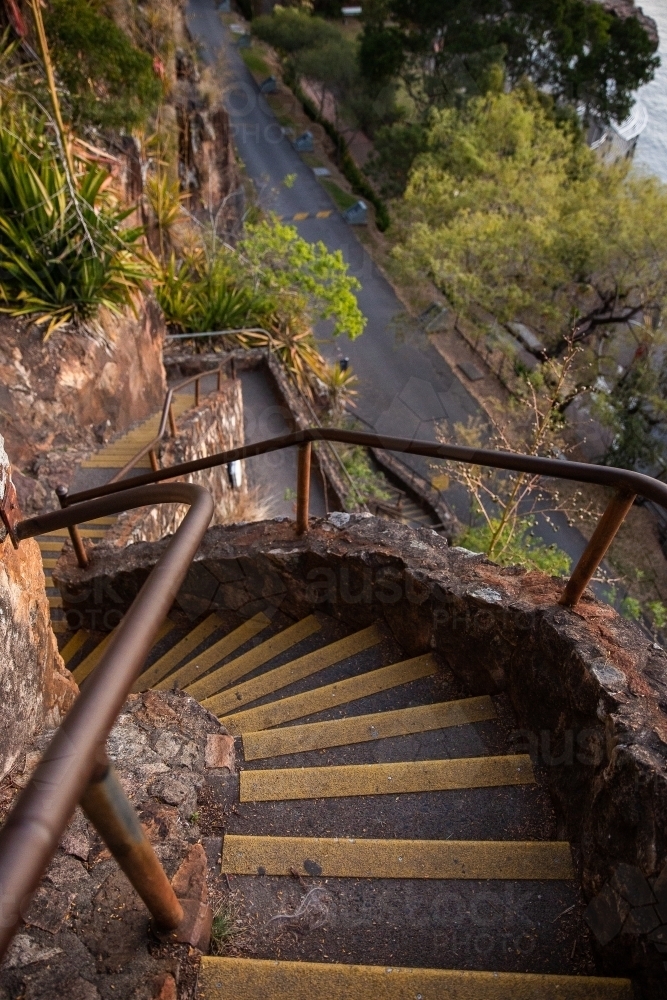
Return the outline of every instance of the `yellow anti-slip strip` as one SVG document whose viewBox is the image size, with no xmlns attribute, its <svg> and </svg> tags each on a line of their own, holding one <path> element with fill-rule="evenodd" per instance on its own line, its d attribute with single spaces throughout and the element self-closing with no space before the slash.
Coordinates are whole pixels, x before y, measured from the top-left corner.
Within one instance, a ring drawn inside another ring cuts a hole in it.
<svg viewBox="0 0 667 1000">
<path fill-rule="evenodd" d="M 220 958 L 205 956 L 201 959 L 197 994 L 203 1000 L 256 1000 L 260 997 L 269 997 L 273 1000 L 363 1000 L 513 1000 L 632 1000 L 634 994 L 629 980 L 594 977 L 579 977 L 516 973 L 504 973 L 343 965 L 305 962 L 285 962 L 251 959 Z"/>
<path fill-rule="evenodd" d="M 264 696 L 279 690 L 297 681 L 310 676 L 330 666 L 380 643 L 383 637 L 377 626 L 373 625 L 367 628 L 305 655 L 242 684 L 231 688 L 205 701 L 204 706 L 214 714 L 221 715 L 255 701 Z"/>
<path fill-rule="evenodd" d="M 80 650 L 90 637 L 90 633 L 85 630 L 80 630 L 70 639 L 60 652 L 60 654 L 65 664 L 68 664 L 75 654 Z"/>
<path fill-rule="evenodd" d="M 157 433 L 159 425 L 159 415 L 156 414 L 136 428 L 99 451 L 89 459 L 82 462 L 80 466 L 84 468 L 99 467 L 116 467 L 108 463 L 113 460 L 114 454 L 130 443 L 137 446 L 131 453 L 128 459 L 132 457 L 146 444 L 154 438 Z M 179 416 L 194 404 L 194 395 L 179 394 L 174 395 L 172 405 L 175 416 Z"/>
<path fill-rule="evenodd" d="M 73 672 L 73 677 L 77 684 L 82 683 L 97 665 L 112 639 L 115 634 L 116 628 L 99 643 L 77 667 Z M 167 620 L 161 626 L 154 642 L 158 642 L 175 627 L 171 621 Z"/>
<path fill-rule="evenodd" d="M 315 616 L 311 615 L 286 629 L 204 677 L 187 688 L 187 693 L 201 701 L 211 696 L 253 670 L 267 662 L 320 629 L 321 625 Z M 223 658 L 219 655 L 218 660 Z"/>
<path fill-rule="evenodd" d="M 305 768 L 265 770 L 243 770 L 240 775 L 240 801 L 257 801 L 307 799 L 425 792 L 533 783 L 534 777 L 529 755 L 507 755 L 505 756 L 359 765 L 326 766 Z"/>
<path fill-rule="evenodd" d="M 79 527 L 79 533 L 82 537 L 95 538 L 104 538 L 106 534 L 106 529 L 99 529 Z M 47 533 L 44 537 L 45 539 L 52 538 L 61 538 L 65 539 L 69 538 L 69 533 L 67 529 L 57 529 Z"/>
<path fill-rule="evenodd" d="M 38 542 L 40 550 L 43 552 L 61 551 L 62 550 L 65 539 L 52 541 L 40 539 Z"/>
<path fill-rule="evenodd" d="M 316 865 L 322 877 L 340 877 L 386 879 L 528 879 L 543 880 L 574 879 L 574 873 L 569 844 L 564 842 L 464 841 L 432 841 L 335 838 L 331 839 L 225 835 L 221 870 L 227 874 L 256 875 L 261 868 L 266 875 L 288 876 L 295 870 L 305 875 L 312 874 Z M 303 866 L 308 861 L 308 871 Z"/>
<path fill-rule="evenodd" d="M 43 568 L 48 569 L 53 569 L 57 565 L 58 559 L 54 558 L 43 558 L 42 562 Z"/>
<path fill-rule="evenodd" d="M 434 674 L 438 666 L 430 653 L 422 656 L 358 675 L 354 677 L 273 702 L 269 704 L 224 717 L 224 722 L 230 732 L 235 735 L 267 729 L 285 722 L 309 716 L 330 708 L 349 703 L 364 697 Z"/>
<path fill-rule="evenodd" d="M 244 733 L 243 738 L 244 755 L 246 760 L 272 757 L 318 749 L 348 745 L 383 738 L 417 733 L 471 723 L 496 718 L 495 708 L 489 696 L 481 696 L 472 698 L 415 707 L 272 730 Z"/>
<path fill-rule="evenodd" d="M 201 653 L 167 678 L 162 680 L 154 685 L 156 689 L 164 689 L 173 687 L 184 688 L 193 682 L 197 676 L 209 670 L 222 660 L 256 635 L 270 624 L 270 620 L 267 616 L 260 612 Z"/>
<path fill-rule="evenodd" d="M 139 677 L 132 688 L 132 692 L 145 691 L 161 680 L 188 655 L 217 629 L 222 626 L 222 621 L 217 614 L 211 614 L 201 623 L 170 649 L 144 672 Z"/>
</svg>

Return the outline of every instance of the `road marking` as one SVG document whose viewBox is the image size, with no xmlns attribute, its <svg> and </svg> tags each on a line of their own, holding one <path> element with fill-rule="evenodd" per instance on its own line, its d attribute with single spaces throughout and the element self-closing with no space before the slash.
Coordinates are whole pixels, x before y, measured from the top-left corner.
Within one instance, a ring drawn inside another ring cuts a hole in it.
<svg viewBox="0 0 667 1000">
<path fill-rule="evenodd" d="M 387 737 L 405 735 L 472 723 L 495 718 L 496 712 L 490 697 L 482 696 L 473 698 L 327 721 L 256 732 L 247 732 L 242 736 L 245 760 L 271 757 L 370 741 Z"/>
<path fill-rule="evenodd" d="M 74 679 L 79 685 L 83 682 L 97 665 L 103 654 L 106 650 L 117 629 L 114 629 L 100 641 L 100 642 L 81 662 L 73 672 Z M 171 621 L 167 620 L 161 626 L 155 639 L 155 643 L 159 642 L 165 635 L 175 627 Z"/>
<path fill-rule="evenodd" d="M 294 214 L 293 219 L 295 221 L 303 221 L 309 217 L 310 213 L 306 212 L 301 212 Z"/>
<path fill-rule="evenodd" d="M 273 1000 L 303 1000 L 324 996 L 329 1000 L 407 1000 L 493 1000 L 631 1000 L 634 995 L 630 980 L 595 977 L 582 977 L 521 973 L 506 973 L 345 965 L 323 963 L 227 958 L 202 956 L 197 989 L 202 1000 L 255 1000 L 259 997 L 269 997 Z"/>
<path fill-rule="evenodd" d="M 327 218 L 332 214 L 332 210 L 324 210 L 326 211 L 321 211 L 317 212 L 315 217 L 319 219 L 323 218 Z"/>
<path fill-rule="evenodd" d="M 224 624 L 217 614 L 211 614 L 186 636 L 177 643 L 145 671 L 138 678 L 131 690 L 134 693 L 147 690 L 161 680 L 189 654 L 216 630 Z"/>
<path fill-rule="evenodd" d="M 314 615 L 310 615 L 214 671 L 210 674 L 186 688 L 187 693 L 201 701 L 208 698 L 230 684 L 312 634 L 320 629 L 321 625 Z"/>
<path fill-rule="evenodd" d="M 225 717 L 224 722 L 230 732 L 236 735 L 267 729 L 285 722 L 313 715 L 321 711 L 365 697 L 409 682 L 436 673 L 438 666 L 430 653 L 397 663 L 338 682 Z"/>
<path fill-rule="evenodd" d="M 199 673 L 205 672 L 260 632 L 270 623 L 270 619 L 261 612 L 248 620 L 184 665 L 172 675 L 156 684 L 155 689 L 167 689 L 176 686 L 180 688 L 184 688 L 193 682 Z"/>
<path fill-rule="evenodd" d="M 302 875 L 313 875 L 314 865 L 318 868 L 318 877 L 340 877 L 386 879 L 502 879 L 567 880 L 575 877 L 569 844 L 564 842 L 514 841 L 442 841 L 251 836 L 240 836 L 225 834 L 221 870 L 226 874 L 256 875 L 261 867 L 266 875 L 289 876 L 295 869 Z"/>
<path fill-rule="evenodd" d="M 60 652 L 60 654 L 65 664 L 68 664 L 73 657 L 82 647 L 90 637 L 90 632 L 83 630 L 79 630 L 67 643 Z"/>
<path fill-rule="evenodd" d="M 240 801 L 270 801 L 427 792 L 534 783 L 534 777 L 529 755 L 505 755 L 495 757 L 465 758 L 389 763 L 264 770 L 243 770 L 240 774 Z"/>
<path fill-rule="evenodd" d="M 378 644 L 384 638 L 377 626 L 373 625 L 367 628 L 328 645 L 315 650 L 301 657 L 208 699 L 204 704 L 207 709 L 215 714 L 221 715 L 257 700 L 265 695 L 275 692 L 297 681 L 310 676 L 331 665 Z"/>
<path fill-rule="evenodd" d="M 329 218 L 333 214 L 333 210 L 322 210 L 315 213 L 303 212 L 296 213 L 291 216 L 286 216 L 280 215 L 276 216 L 278 221 L 303 221 L 310 218 L 323 219 Z"/>
</svg>

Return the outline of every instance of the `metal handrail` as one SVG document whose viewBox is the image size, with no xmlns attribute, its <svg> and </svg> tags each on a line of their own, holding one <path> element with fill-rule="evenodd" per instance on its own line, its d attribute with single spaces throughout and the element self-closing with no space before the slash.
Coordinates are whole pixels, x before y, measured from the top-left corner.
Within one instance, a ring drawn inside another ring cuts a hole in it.
<svg viewBox="0 0 667 1000">
<path fill-rule="evenodd" d="M 204 488 L 187 482 L 134 488 L 123 486 L 123 492 L 70 505 L 65 509 L 21 521 L 13 526 L 12 539 L 19 540 L 137 507 L 173 502 L 190 505 L 188 512 L 118 628 L 93 673 L 49 745 L 0 832 L 0 958 L 4 953 L 79 801 L 162 928 L 174 929 L 184 917 L 183 910 L 104 754 L 104 744 L 154 642 L 157 632 L 171 607 L 212 517 L 214 500 Z"/>
<path fill-rule="evenodd" d="M 195 406 L 199 405 L 200 397 L 200 380 L 205 377 L 217 373 L 217 390 L 220 391 L 223 372 L 227 362 L 222 362 L 218 367 L 196 374 L 185 379 L 168 389 L 163 405 L 159 427 L 156 436 L 147 444 L 117 473 L 113 476 L 110 482 L 114 483 L 124 479 L 125 475 L 148 453 L 152 467 L 155 472 L 159 467 L 156 451 L 166 432 L 168 422 L 172 437 L 176 438 L 177 432 L 172 407 L 174 394 L 194 382 L 195 386 Z"/>
<path fill-rule="evenodd" d="M 641 495 L 667 509 L 667 485 L 649 476 L 623 469 L 487 449 L 475 449 L 457 445 L 435 444 L 362 432 L 316 427 L 302 430 L 135 477 L 124 484 L 116 483 L 73 494 L 64 503 L 79 502 L 93 497 L 108 496 L 132 486 L 158 482 L 293 446 L 300 446 L 297 500 L 297 531 L 307 531 L 310 457 L 311 444 L 315 441 L 332 441 L 445 460 L 610 487 L 616 490 L 572 574 L 560 599 L 563 605 L 573 607 L 577 603 L 598 567 L 636 497 Z"/>
</svg>

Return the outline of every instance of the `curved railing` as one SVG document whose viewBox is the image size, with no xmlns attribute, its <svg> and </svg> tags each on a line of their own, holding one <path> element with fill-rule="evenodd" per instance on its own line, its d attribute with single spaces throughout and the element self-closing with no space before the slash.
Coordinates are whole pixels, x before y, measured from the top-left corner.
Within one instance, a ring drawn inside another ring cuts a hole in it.
<svg viewBox="0 0 667 1000">
<path fill-rule="evenodd" d="M 189 511 L 117 629 L 99 663 L 52 740 L 0 832 L 0 957 L 4 954 L 31 897 L 58 844 L 76 806 L 79 802 L 162 929 L 173 930 L 184 921 L 184 912 L 107 759 L 103 746 L 169 611 L 213 514 L 213 499 L 201 486 L 184 483 L 124 488 L 122 493 L 85 501 L 56 512 L 9 524 L 14 545 L 24 539 L 106 515 L 147 505 L 174 502 L 190 505 Z"/>
<path fill-rule="evenodd" d="M 299 458 L 297 492 L 297 531 L 307 531 L 308 521 L 311 445 L 315 441 L 338 442 L 439 459 L 491 467 L 504 470 L 611 487 L 616 490 L 572 574 L 561 597 L 562 605 L 573 607 L 577 603 L 602 560 L 610 544 L 637 496 L 644 497 L 667 509 L 667 485 L 646 475 L 618 468 L 454 445 L 430 443 L 361 432 L 317 427 L 306 429 L 132 478 L 124 483 L 115 483 L 62 498 L 61 503 L 68 504 L 102 496 L 108 496 L 132 486 L 163 481 L 244 459 L 294 446 L 299 446 Z"/>
</svg>

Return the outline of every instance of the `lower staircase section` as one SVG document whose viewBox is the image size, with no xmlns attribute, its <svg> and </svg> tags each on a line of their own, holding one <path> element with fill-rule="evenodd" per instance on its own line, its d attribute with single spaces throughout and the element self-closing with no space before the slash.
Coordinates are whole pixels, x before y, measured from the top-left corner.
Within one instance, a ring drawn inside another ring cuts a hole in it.
<svg viewBox="0 0 667 1000">
<path fill-rule="evenodd" d="M 570 845 L 556 836 L 556 822 L 539 773 L 528 755 L 513 750 L 511 710 L 502 697 L 469 696 L 431 652 L 408 658 L 378 623 L 353 631 L 319 613 L 295 622 L 281 612 L 259 612 L 244 620 L 232 612 L 216 611 L 193 620 L 176 607 L 163 626 L 135 690 L 182 688 L 218 716 L 236 739 L 242 769 L 223 783 L 217 805 L 218 827 L 225 826 L 221 855 L 222 913 L 231 930 L 223 954 L 202 959 L 197 996 L 211 1000 L 505 1000 L 630 1000 L 633 994 L 629 980 L 598 978 L 581 917 L 583 904 Z M 85 684 L 110 638 L 81 630 L 68 636 L 62 652 L 78 683 Z"/>
</svg>

